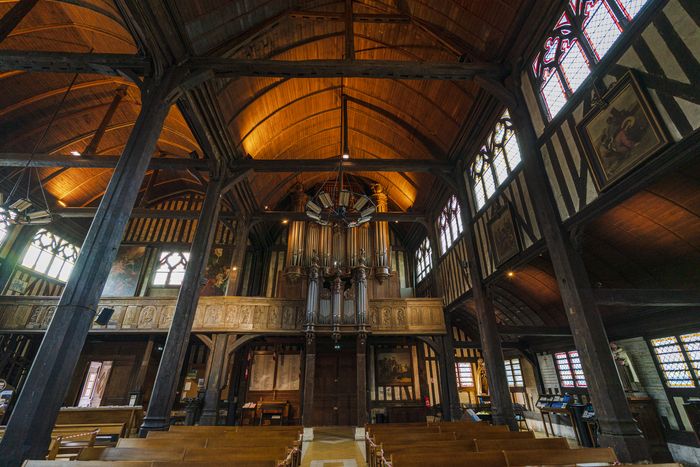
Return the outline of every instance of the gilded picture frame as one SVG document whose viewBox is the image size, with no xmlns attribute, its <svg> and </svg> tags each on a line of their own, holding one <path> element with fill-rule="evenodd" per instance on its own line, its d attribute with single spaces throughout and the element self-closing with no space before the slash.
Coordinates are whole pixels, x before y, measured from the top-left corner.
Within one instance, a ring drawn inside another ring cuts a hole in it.
<svg viewBox="0 0 700 467">
<path fill-rule="evenodd" d="M 634 74 L 631 70 L 609 89 L 577 125 L 577 133 L 585 151 L 587 160 L 596 185 L 599 191 L 603 191 L 616 183 L 642 164 L 657 154 L 670 143 L 670 137 L 655 108 Z"/>
</svg>

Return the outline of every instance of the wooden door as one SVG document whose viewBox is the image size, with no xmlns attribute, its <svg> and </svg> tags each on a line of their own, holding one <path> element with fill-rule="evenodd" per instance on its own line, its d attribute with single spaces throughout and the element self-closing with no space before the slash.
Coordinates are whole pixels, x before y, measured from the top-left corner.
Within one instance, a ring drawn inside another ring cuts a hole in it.
<svg viewBox="0 0 700 467">
<path fill-rule="evenodd" d="M 356 356 L 354 348 L 337 350 L 333 349 L 323 349 L 317 348 L 314 388 L 314 411 L 313 422 L 315 426 L 331 426 L 335 425 L 348 426 L 355 425 L 357 417 L 357 403 Z"/>
</svg>

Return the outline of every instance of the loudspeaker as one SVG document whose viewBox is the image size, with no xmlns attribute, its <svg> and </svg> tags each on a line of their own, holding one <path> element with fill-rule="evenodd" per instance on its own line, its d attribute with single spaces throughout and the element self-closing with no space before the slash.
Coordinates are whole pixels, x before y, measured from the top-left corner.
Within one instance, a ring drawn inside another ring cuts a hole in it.
<svg viewBox="0 0 700 467">
<path fill-rule="evenodd" d="M 109 323 L 109 321 L 115 310 L 111 308 L 103 308 L 98 314 L 94 322 L 97 324 L 105 326 Z"/>
</svg>

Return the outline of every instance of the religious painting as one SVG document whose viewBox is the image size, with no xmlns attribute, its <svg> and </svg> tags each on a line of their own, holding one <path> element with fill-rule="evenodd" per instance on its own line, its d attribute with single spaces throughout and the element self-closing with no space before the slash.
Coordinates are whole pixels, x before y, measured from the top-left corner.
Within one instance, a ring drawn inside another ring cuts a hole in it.
<svg viewBox="0 0 700 467">
<path fill-rule="evenodd" d="M 142 246 L 123 246 L 119 248 L 116 259 L 113 263 L 106 283 L 101 296 L 108 297 L 128 297 L 136 295 L 139 280 L 145 259 L 146 248 Z"/>
<path fill-rule="evenodd" d="M 201 296 L 221 296 L 225 295 L 229 279 L 231 269 L 232 251 L 230 248 L 218 247 L 213 247 L 208 260 L 205 272 L 205 283 L 201 291 Z"/>
<path fill-rule="evenodd" d="M 376 357 L 377 386 L 401 386 L 413 384 L 413 376 L 410 349 L 393 349 L 391 350 L 377 350 Z"/>
<path fill-rule="evenodd" d="M 599 190 L 604 190 L 669 144 L 669 137 L 657 113 L 632 73 L 628 72 L 607 92 L 577 126 L 578 133 L 584 146 L 593 177 Z"/>
<path fill-rule="evenodd" d="M 495 208 L 495 211 L 488 224 L 489 236 L 491 243 L 491 247 L 493 254 L 493 258 L 497 267 L 501 265 L 521 251 L 520 244 L 511 206 L 507 203 L 503 205 Z"/>
</svg>

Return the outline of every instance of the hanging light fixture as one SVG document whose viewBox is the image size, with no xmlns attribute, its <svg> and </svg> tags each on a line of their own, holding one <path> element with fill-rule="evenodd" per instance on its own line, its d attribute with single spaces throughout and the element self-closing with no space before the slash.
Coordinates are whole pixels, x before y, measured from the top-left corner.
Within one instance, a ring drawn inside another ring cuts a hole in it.
<svg viewBox="0 0 700 467">
<path fill-rule="evenodd" d="M 335 182 L 331 185 L 325 183 L 314 197 L 306 202 L 306 216 L 321 225 L 335 225 L 353 228 L 368 222 L 376 210 L 376 206 L 369 196 L 361 193 L 355 193 L 344 186 L 343 171 L 343 163 L 350 158 L 348 141 L 347 106 L 347 99 L 344 93 L 341 97 L 341 153 L 339 157 L 338 172 Z"/>
<path fill-rule="evenodd" d="M 0 216 L 15 224 L 22 224 L 45 225 L 52 222 L 53 218 L 38 168 L 30 167 L 32 159 L 42 144 L 62 108 L 80 73 L 75 73 L 73 77 L 42 133 L 35 143 L 27 164 L 21 169 L 16 182 L 5 200 L 4 196 L 0 196 Z M 31 200 L 32 170 L 36 176 L 43 202 L 43 207 L 35 205 L 36 200 Z M 26 173 L 27 185 L 25 194 L 19 194 L 18 190 Z M 71 151 L 72 155 L 77 156 L 81 155 L 76 151 Z M 4 177 L 0 182 L 5 180 L 9 177 Z"/>
</svg>

